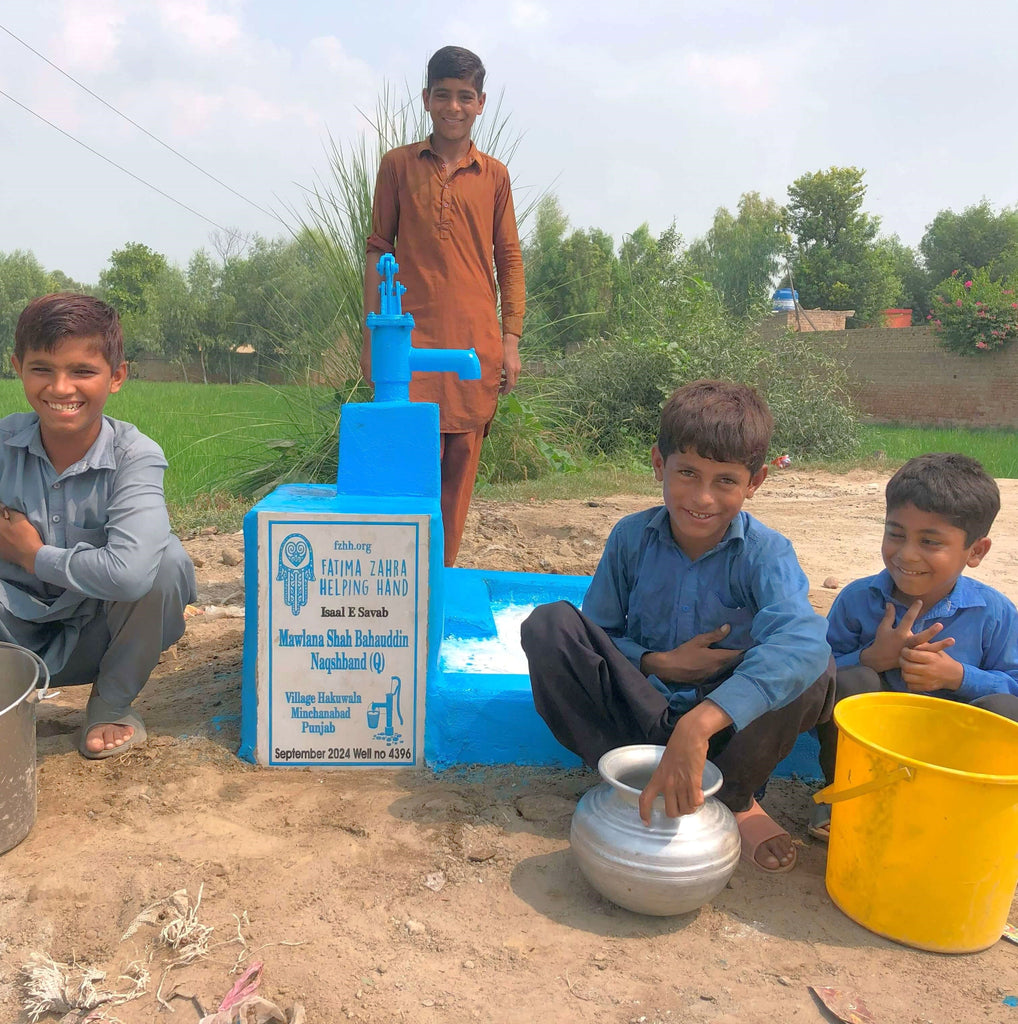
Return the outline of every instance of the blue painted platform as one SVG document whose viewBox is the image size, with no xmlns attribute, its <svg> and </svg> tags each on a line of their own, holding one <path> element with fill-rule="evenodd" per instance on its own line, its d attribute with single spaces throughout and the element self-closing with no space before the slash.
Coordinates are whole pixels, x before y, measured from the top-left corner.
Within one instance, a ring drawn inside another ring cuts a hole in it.
<svg viewBox="0 0 1018 1024">
<path fill-rule="evenodd" d="M 502 764 L 571 767 L 579 766 L 580 760 L 556 741 L 534 708 L 528 674 L 444 671 L 440 651 L 438 669 L 428 680 L 425 750 L 427 763 L 437 769 L 473 764 L 487 765 Z M 493 611 L 512 605 L 536 605 L 564 599 L 579 606 L 591 579 L 587 576 L 552 575 L 451 568 L 445 570 L 445 623 L 442 637 L 482 639 L 496 637 Z M 802 735 L 790 755 L 777 766 L 775 776 L 819 780 L 818 745 L 812 736 Z"/>
</svg>

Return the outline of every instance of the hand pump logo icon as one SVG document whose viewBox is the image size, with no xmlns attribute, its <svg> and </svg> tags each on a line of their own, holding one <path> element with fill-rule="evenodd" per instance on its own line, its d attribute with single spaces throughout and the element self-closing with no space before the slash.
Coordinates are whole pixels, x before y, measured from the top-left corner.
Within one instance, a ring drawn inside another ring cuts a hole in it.
<svg viewBox="0 0 1018 1024">
<path fill-rule="evenodd" d="M 279 554 L 277 580 L 283 582 L 284 600 L 296 616 L 308 600 L 308 583 L 315 579 L 313 567 L 313 552 L 310 542 L 302 534 L 294 533 L 287 536 L 280 545 Z"/>
</svg>

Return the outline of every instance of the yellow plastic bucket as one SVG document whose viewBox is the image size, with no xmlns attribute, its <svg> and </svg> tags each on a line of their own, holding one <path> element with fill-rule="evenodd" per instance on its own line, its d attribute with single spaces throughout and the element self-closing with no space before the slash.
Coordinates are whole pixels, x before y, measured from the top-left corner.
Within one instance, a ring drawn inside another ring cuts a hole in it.
<svg viewBox="0 0 1018 1024">
<path fill-rule="evenodd" d="M 1001 937 L 1018 879 L 1018 724 L 976 707 L 925 695 L 880 692 L 849 697 L 837 704 L 833 716 L 839 730 L 835 782 L 813 798 L 832 803 L 832 821 L 826 873 L 826 886 L 833 901 L 846 915 L 875 933 L 911 946 L 946 953 L 974 952 L 989 947 Z"/>
</svg>

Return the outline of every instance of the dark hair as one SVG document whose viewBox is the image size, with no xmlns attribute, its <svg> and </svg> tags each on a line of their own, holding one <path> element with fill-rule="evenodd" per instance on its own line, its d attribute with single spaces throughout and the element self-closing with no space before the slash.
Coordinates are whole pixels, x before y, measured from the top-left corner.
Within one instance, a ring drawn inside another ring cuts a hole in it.
<svg viewBox="0 0 1018 1024">
<path fill-rule="evenodd" d="M 110 305 L 92 296 L 68 292 L 59 292 L 36 298 L 22 311 L 15 329 L 14 356 L 21 362 L 27 350 L 52 352 L 64 338 L 98 337 L 97 349 L 114 371 L 125 361 L 122 329 L 117 311 Z"/>
<path fill-rule="evenodd" d="M 426 89 L 430 91 L 434 83 L 440 80 L 449 78 L 471 81 L 478 94 L 482 93 L 485 76 L 485 68 L 479 57 L 465 48 L 454 46 L 445 46 L 436 51 L 430 59 L 427 66 Z"/>
<path fill-rule="evenodd" d="M 673 452 L 693 449 L 702 457 L 721 462 L 744 464 L 753 476 L 764 464 L 774 426 L 771 414 L 765 402 L 754 389 L 746 385 L 720 380 L 698 380 L 682 386 L 673 393 L 662 411 L 657 444 L 662 457 L 665 461 Z"/>
<path fill-rule="evenodd" d="M 1000 496 L 997 484 L 976 459 L 957 453 L 930 453 L 910 459 L 889 480 L 885 491 L 887 512 L 910 504 L 922 511 L 937 515 L 964 531 L 967 545 L 987 536 L 1000 507 Z"/>
</svg>

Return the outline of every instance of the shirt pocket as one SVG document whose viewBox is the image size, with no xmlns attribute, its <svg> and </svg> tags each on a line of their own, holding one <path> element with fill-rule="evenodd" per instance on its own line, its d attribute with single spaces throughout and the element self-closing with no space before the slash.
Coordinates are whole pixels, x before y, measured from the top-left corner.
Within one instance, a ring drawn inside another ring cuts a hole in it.
<svg viewBox="0 0 1018 1024">
<path fill-rule="evenodd" d="M 72 524 L 67 524 L 65 535 L 68 549 L 74 548 L 78 544 L 83 543 L 95 548 L 100 548 L 107 545 L 107 532 L 105 527 L 85 527 Z"/>
<path fill-rule="evenodd" d="M 713 646 L 726 649 L 747 650 L 755 644 L 751 632 L 754 614 L 750 608 L 743 606 L 732 607 L 724 603 L 721 596 L 714 592 L 708 592 L 700 608 L 701 632 L 708 632 L 716 629 L 725 623 L 731 627 L 727 636 Z"/>
</svg>

